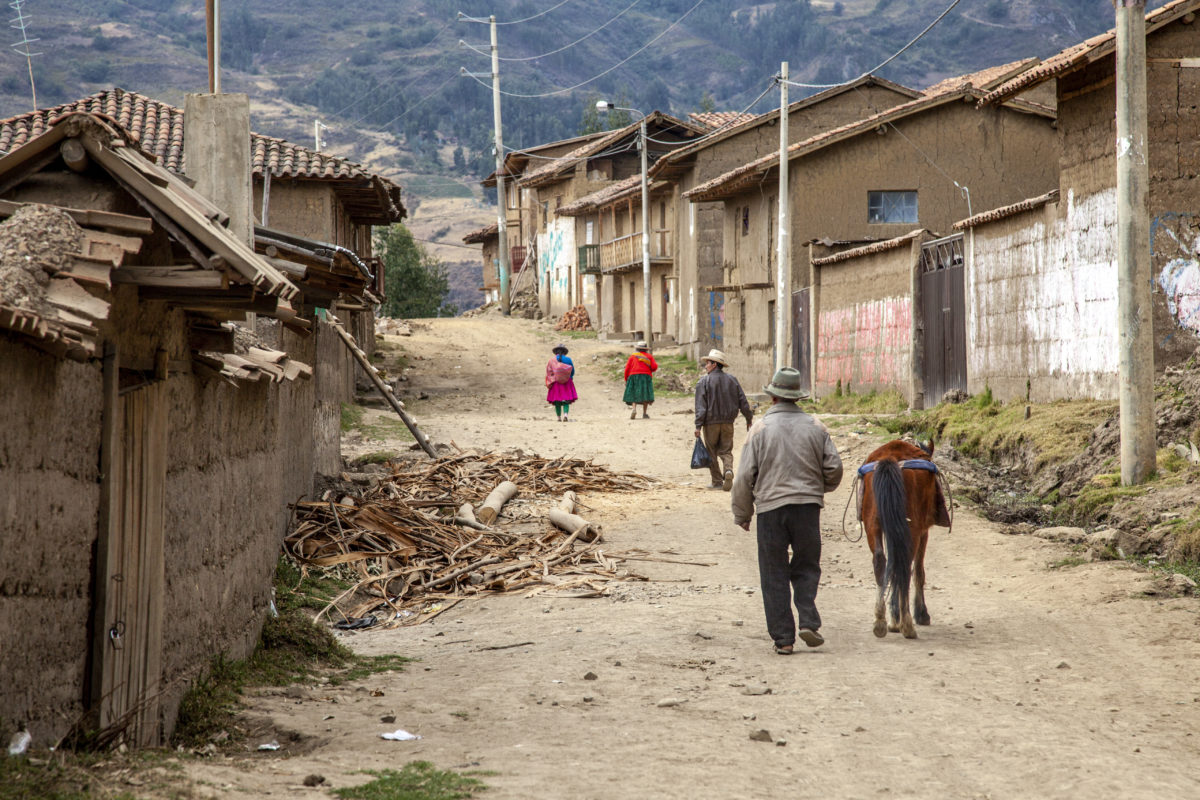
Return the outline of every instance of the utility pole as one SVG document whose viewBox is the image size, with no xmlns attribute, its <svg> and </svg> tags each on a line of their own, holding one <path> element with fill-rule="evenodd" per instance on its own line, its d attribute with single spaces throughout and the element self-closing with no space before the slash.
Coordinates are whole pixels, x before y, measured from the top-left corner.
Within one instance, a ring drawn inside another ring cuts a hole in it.
<svg viewBox="0 0 1200 800">
<path fill-rule="evenodd" d="M 495 16 L 489 17 L 490 29 L 494 124 L 496 166 L 498 218 L 498 242 L 500 269 L 500 301 L 502 314 L 506 316 L 510 315 L 510 303 L 509 288 L 511 264 L 507 233 L 507 207 L 505 185 L 503 171 L 505 159 L 502 142 L 501 100 L 499 76 L 498 38 Z"/>
<path fill-rule="evenodd" d="M 206 0 L 206 11 L 209 79 L 209 94 L 221 94 L 220 81 L 220 0 Z"/>
<path fill-rule="evenodd" d="M 1151 306 L 1148 195 L 1145 15 L 1145 0 L 1113 0 L 1116 18 L 1116 104 L 1117 232 L 1121 484 L 1130 485 L 1144 482 L 1156 468 L 1156 452 L 1154 404 L 1154 362 Z"/>
<path fill-rule="evenodd" d="M 788 156 L 789 134 L 788 91 L 789 65 L 786 61 L 781 63 L 780 80 L 781 91 L 779 128 L 780 132 L 778 206 L 778 217 L 775 328 L 775 370 L 787 366 L 787 322 L 790 316 L 789 297 L 791 271 L 789 237 L 789 161 Z"/>
<path fill-rule="evenodd" d="M 649 346 L 653 348 L 652 303 L 649 241 L 650 233 L 649 209 L 647 120 L 643 113 L 639 128 L 639 140 L 641 175 L 642 235 L 642 257 L 645 339 Z"/>
<path fill-rule="evenodd" d="M 21 40 L 13 45 L 18 54 L 26 58 L 31 90 L 32 109 L 37 112 L 36 88 L 32 66 L 32 57 L 42 55 L 31 51 L 31 45 L 40 40 L 36 38 L 29 39 L 27 25 L 32 18 L 24 14 L 22 7 L 23 0 L 12 0 L 9 4 L 15 11 L 17 16 L 10 21 L 10 27 L 17 29 L 21 36 Z"/>
</svg>

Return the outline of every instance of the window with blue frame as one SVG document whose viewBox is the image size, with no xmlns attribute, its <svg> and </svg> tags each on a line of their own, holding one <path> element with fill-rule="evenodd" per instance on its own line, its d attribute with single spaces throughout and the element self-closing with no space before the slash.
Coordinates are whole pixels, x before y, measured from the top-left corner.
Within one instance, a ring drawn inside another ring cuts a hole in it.
<svg viewBox="0 0 1200 800">
<path fill-rule="evenodd" d="M 886 224 L 914 224 L 918 222 L 918 200 L 916 191 L 868 191 L 868 222 Z"/>
</svg>

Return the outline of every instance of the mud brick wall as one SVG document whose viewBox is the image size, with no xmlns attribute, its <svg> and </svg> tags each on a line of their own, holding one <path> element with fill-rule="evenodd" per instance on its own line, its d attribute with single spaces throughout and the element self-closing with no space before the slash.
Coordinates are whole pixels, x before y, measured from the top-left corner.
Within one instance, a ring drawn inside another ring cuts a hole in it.
<svg viewBox="0 0 1200 800">
<path fill-rule="evenodd" d="M 0 406 L 4 422 L 0 427 L 0 633 L 0 734 L 5 742 L 19 721 L 30 720 L 30 732 L 40 746 L 51 742 L 82 714 L 82 691 L 90 642 L 88 638 L 93 551 L 96 540 L 99 497 L 100 370 L 94 366 L 59 360 L 12 339 L 0 338 Z"/>
<path fill-rule="evenodd" d="M 1071 191 L 1063 201 L 975 228 L 973 245 L 968 245 L 966 284 L 967 312 L 968 392 L 977 393 L 989 386 L 994 396 L 1003 401 L 1024 400 L 1028 383 L 1031 399 L 1038 403 L 1058 399 L 1116 399 L 1118 365 L 1117 316 L 1117 272 L 1111 260 L 1117 225 L 1114 189 L 1078 198 Z"/>
<path fill-rule="evenodd" d="M 915 258 L 913 244 L 906 240 L 898 247 L 845 260 L 812 267 L 817 277 L 815 288 L 816 337 L 812 351 L 815 363 L 814 393 L 818 396 L 832 394 L 840 383 L 842 389 L 858 393 L 896 390 L 911 404 L 912 394 L 913 313 L 912 280 Z"/>
</svg>

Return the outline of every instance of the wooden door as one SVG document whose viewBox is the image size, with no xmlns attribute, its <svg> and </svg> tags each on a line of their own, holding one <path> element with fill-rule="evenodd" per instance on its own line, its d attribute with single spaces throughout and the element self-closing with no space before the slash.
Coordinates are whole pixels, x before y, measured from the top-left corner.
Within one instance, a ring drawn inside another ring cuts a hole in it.
<svg viewBox="0 0 1200 800">
<path fill-rule="evenodd" d="M 811 368 L 810 310 L 810 289 L 806 287 L 792 294 L 792 316 L 793 366 L 800 372 L 801 388 L 808 393 L 812 391 Z"/>
<path fill-rule="evenodd" d="M 963 256 L 963 238 L 961 234 L 928 242 L 922 246 L 920 287 L 921 295 L 920 302 L 924 333 L 924 358 L 923 381 L 927 408 L 937 404 L 948 390 L 967 388 L 965 317 L 965 272 Z"/>
<path fill-rule="evenodd" d="M 164 493 L 167 464 L 167 399 L 165 382 L 157 382 L 120 395 L 115 399 L 112 427 L 104 445 L 111 447 L 104 489 L 107 503 L 106 524 L 102 525 L 96 589 L 97 618 L 93 685 L 93 706 L 99 705 L 98 730 L 124 729 L 124 740 L 133 745 L 158 745 L 161 735 L 159 706 L 162 642 L 162 610 L 164 590 Z"/>
</svg>

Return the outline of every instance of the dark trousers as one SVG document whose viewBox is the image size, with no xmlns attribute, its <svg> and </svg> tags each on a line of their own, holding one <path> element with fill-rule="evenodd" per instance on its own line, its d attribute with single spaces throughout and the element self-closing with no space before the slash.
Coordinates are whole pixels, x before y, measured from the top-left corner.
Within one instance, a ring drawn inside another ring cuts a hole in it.
<svg viewBox="0 0 1200 800">
<path fill-rule="evenodd" d="M 724 471 L 733 469 L 733 446 L 734 426 L 733 422 L 708 424 L 702 427 L 703 439 L 710 458 L 710 470 L 713 484 L 720 484 L 723 479 Z"/>
<path fill-rule="evenodd" d="M 776 645 L 789 645 L 795 642 L 797 627 L 818 630 L 822 623 L 815 604 L 821 573 L 820 563 L 821 545 L 819 521 L 821 507 L 815 504 L 791 504 L 758 514 L 757 523 L 758 555 L 761 589 L 768 631 Z M 791 608 L 793 596 L 798 618 L 793 620 Z"/>
</svg>

